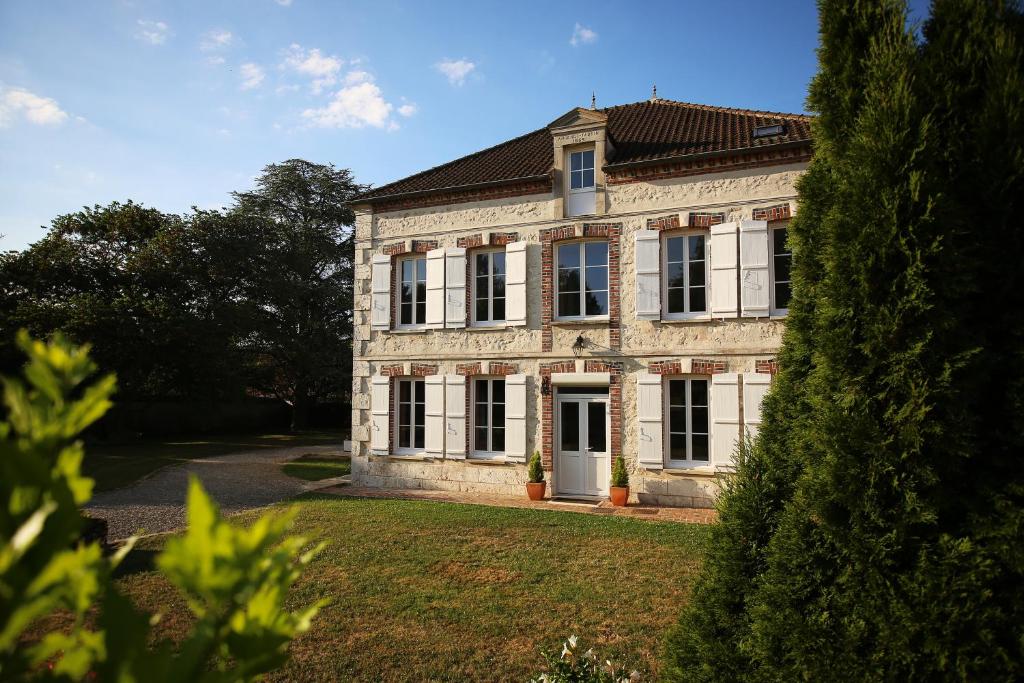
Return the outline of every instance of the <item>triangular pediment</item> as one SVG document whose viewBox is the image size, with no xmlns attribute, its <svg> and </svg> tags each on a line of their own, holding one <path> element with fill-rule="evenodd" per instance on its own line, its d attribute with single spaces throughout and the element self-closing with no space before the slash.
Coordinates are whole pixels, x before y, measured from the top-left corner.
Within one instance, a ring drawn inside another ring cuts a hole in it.
<svg viewBox="0 0 1024 683">
<path fill-rule="evenodd" d="M 603 124 L 607 122 L 607 114 L 601 111 L 576 107 L 549 124 L 548 129 L 558 129 L 584 125 Z"/>
</svg>

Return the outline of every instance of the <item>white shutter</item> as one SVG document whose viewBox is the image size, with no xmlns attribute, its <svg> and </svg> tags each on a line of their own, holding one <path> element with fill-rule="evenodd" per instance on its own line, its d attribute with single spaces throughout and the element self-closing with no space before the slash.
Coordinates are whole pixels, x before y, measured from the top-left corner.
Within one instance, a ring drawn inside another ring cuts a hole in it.
<svg viewBox="0 0 1024 683">
<path fill-rule="evenodd" d="M 450 248 L 445 251 L 445 328 L 464 328 L 466 324 L 466 248 Z"/>
<path fill-rule="evenodd" d="M 767 221 L 743 220 L 740 225 L 740 285 L 741 311 L 743 317 L 767 317 L 769 313 L 769 262 Z"/>
<path fill-rule="evenodd" d="M 526 462 L 526 439 L 527 435 L 526 422 L 526 390 L 527 378 L 525 374 L 514 374 L 505 376 L 505 452 L 507 460 L 517 462 Z"/>
<path fill-rule="evenodd" d="M 371 377 L 371 436 L 370 445 L 371 453 L 375 455 L 388 455 L 390 446 L 390 377 L 376 375 Z"/>
<path fill-rule="evenodd" d="M 445 431 L 445 388 L 443 375 L 430 375 L 425 377 L 425 451 L 428 456 L 440 458 L 444 454 Z"/>
<path fill-rule="evenodd" d="M 391 323 L 391 260 L 390 256 L 377 254 L 373 256 L 371 268 L 371 328 L 375 330 L 389 330 Z"/>
<path fill-rule="evenodd" d="M 643 372 L 637 375 L 637 396 L 639 431 L 638 436 L 638 463 L 646 469 L 662 469 L 664 440 L 663 427 L 663 384 L 661 375 Z"/>
<path fill-rule="evenodd" d="M 426 318 L 425 325 L 429 328 L 444 328 L 445 316 L 445 249 L 435 249 L 427 252 L 426 257 Z"/>
<path fill-rule="evenodd" d="M 760 373 L 743 373 L 743 391 L 744 423 L 745 429 L 752 439 L 756 438 L 761 424 L 761 418 L 762 402 L 770 387 L 772 375 Z"/>
<path fill-rule="evenodd" d="M 660 300 L 661 286 L 660 263 L 660 232 L 655 230 L 638 230 L 635 235 L 636 304 L 636 319 L 659 320 L 661 316 L 661 304 Z"/>
<path fill-rule="evenodd" d="M 506 326 L 526 326 L 527 317 L 527 241 L 520 241 L 506 245 Z"/>
<path fill-rule="evenodd" d="M 711 276 L 711 317 L 724 318 L 738 317 L 737 288 L 738 277 L 736 252 L 737 248 L 737 226 L 734 221 L 717 225 L 711 227 L 710 252 Z"/>
<path fill-rule="evenodd" d="M 464 459 L 466 455 L 466 389 L 467 382 L 465 376 L 450 374 L 444 376 L 445 380 L 445 457 L 449 459 Z"/>
<path fill-rule="evenodd" d="M 740 433 L 738 373 L 712 374 L 710 404 L 712 427 L 711 439 L 712 463 L 717 467 L 731 467 L 733 455 L 736 449 Z"/>
</svg>

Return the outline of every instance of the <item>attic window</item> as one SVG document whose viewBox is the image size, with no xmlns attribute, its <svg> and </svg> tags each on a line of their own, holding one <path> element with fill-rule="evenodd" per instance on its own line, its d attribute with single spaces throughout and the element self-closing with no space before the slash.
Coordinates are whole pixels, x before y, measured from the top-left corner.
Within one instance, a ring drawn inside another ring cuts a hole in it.
<svg viewBox="0 0 1024 683">
<path fill-rule="evenodd" d="M 785 134 L 785 126 L 782 124 L 772 124 L 774 125 L 758 126 L 754 128 L 753 137 L 755 138 L 761 138 Z"/>
</svg>

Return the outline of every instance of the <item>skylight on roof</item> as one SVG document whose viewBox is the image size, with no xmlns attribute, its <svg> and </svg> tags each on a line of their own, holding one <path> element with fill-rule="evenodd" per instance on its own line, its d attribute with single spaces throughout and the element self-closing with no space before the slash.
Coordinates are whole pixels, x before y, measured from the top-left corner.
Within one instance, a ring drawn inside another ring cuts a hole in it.
<svg viewBox="0 0 1024 683">
<path fill-rule="evenodd" d="M 785 126 L 782 124 L 772 124 L 774 125 L 758 126 L 754 128 L 753 137 L 758 138 L 768 137 L 777 135 L 781 135 L 785 133 Z"/>
</svg>

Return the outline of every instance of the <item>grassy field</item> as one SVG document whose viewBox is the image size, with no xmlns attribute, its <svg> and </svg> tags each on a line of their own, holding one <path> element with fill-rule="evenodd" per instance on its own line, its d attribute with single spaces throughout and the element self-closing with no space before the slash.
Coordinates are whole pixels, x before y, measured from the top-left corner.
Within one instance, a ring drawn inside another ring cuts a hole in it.
<svg viewBox="0 0 1024 683">
<path fill-rule="evenodd" d="M 294 608 L 327 596 L 333 603 L 318 615 L 310 632 L 293 642 L 291 663 L 270 680 L 527 680 L 544 669 L 540 649 L 558 651 L 564 638 L 575 633 L 601 653 L 647 673 L 643 680 L 653 680 L 665 632 L 687 600 L 701 558 L 708 527 L 571 513 L 412 501 L 338 498 L 311 495 L 302 500 L 297 533 L 329 540 L 330 546 L 309 568 L 289 599 Z M 147 611 L 164 613 L 157 632 L 180 637 L 190 620 L 183 601 L 159 575 L 139 568 L 121 580 L 123 588 Z M 150 557 L 163 541 L 153 537 L 136 550 L 140 558 Z"/>
<path fill-rule="evenodd" d="M 347 436 L 340 432 L 309 432 L 296 434 L 199 437 L 194 439 L 180 438 L 165 440 L 149 440 L 113 445 L 87 445 L 82 472 L 96 480 L 96 491 L 105 491 L 126 486 L 166 465 L 198 458 L 222 455 L 241 451 L 311 445 L 340 445 Z"/>
<path fill-rule="evenodd" d="M 286 475 L 304 480 L 313 481 L 347 475 L 351 473 L 351 460 L 347 457 L 334 457 L 315 454 L 307 454 L 282 465 L 282 470 Z"/>
</svg>

